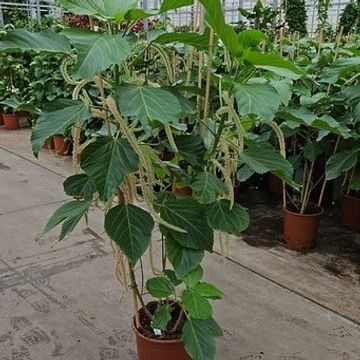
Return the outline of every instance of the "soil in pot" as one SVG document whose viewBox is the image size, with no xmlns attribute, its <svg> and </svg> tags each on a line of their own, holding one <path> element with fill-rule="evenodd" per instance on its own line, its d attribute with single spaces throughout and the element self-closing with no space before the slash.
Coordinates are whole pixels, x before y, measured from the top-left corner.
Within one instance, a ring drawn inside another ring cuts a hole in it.
<svg viewBox="0 0 360 360">
<path fill-rule="evenodd" d="M 343 225 L 350 228 L 354 230 L 360 230 L 360 197 L 355 194 L 354 192 L 350 192 L 348 196 L 345 192 L 341 192 L 341 217 Z"/>
<path fill-rule="evenodd" d="M 138 353 L 138 360 L 192 360 L 187 354 L 184 348 L 183 342 L 181 339 L 181 330 L 184 323 L 184 319 L 179 325 L 177 329 L 174 333 L 165 330 L 161 336 L 156 336 L 151 327 L 150 320 L 146 315 L 142 308 L 139 312 L 141 328 L 137 329 L 134 325 L 134 330 L 136 338 Z M 167 328 L 172 330 L 175 325 L 180 313 L 180 308 L 178 304 L 175 304 L 172 308 L 172 318 Z M 159 304 L 158 302 L 150 302 L 147 306 L 151 314 L 154 314 Z"/>
<path fill-rule="evenodd" d="M 53 142 L 56 155 L 61 156 L 67 155 L 69 153 L 70 147 L 70 142 L 65 140 L 65 138 L 61 135 L 55 135 L 57 136 L 53 136 Z"/>
<path fill-rule="evenodd" d="M 307 211 L 303 214 L 300 214 L 298 210 L 291 204 L 288 204 L 287 208 L 283 210 L 284 236 L 286 242 L 289 248 L 296 250 L 303 250 L 310 249 L 316 246 L 316 244 L 321 218 L 324 210 L 314 204 L 309 204 Z"/>
<path fill-rule="evenodd" d="M 10 130 L 16 130 L 20 128 L 19 122 L 19 118 L 18 114 L 3 114 L 4 125 L 5 129 Z"/>
</svg>

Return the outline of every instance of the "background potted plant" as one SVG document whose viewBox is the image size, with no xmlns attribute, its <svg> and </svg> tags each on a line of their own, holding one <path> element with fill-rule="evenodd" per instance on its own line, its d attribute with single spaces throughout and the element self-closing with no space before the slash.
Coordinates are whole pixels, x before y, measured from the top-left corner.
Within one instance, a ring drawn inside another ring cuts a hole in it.
<svg viewBox="0 0 360 360">
<path fill-rule="evenodd" d="M 326 165 L 326 178 L 329 180 L 340 178 L 343 173 L 344 176 L 341 187 L 341 192 L 340 196 L 341 204 L 341 215 L 342 223 L 346 226 L 356 230 L 360 229 L 359 218 L 360 220 L 359 178 L 358 169 L 360 157 L 359 128 L 359 119 L 358 112 L 360 105 L 360 99 L 359 95 L 360 87 L 358 84 L 344 89 L 342 93 L 344 96 L 342 100 L 347 104 L 347 124 L 351 131 L 351 137 L 343 140 L 339 144 L 339 151 L 332 156 L 328 161 Z"/>
</svg>

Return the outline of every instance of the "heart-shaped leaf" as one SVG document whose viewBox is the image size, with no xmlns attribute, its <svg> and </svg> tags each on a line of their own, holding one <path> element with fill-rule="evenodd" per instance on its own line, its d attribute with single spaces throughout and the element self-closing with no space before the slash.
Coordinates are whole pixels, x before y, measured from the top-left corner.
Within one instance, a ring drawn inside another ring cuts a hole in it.
<svg viewBox="0 0 360 360">
<path fill-rule="evenodd" d="M 230 234 L 238 234 L 248 228 L 250 221 L 248 210 L 235 202 L 231 209 L 231 203 L 227 200 L 221 200 L 211 205 L 210 205 L 207 211 L 207 219 L 209 224 L 214 230 L 218 230 Z"/>
<path fill-rule="evenodd" d="M 170 262 L 173 266 L 176 273 L 179 278 L 183 278 L 187 274 L 196 268 L 201 262 L 204 256 L 204 251 L 200 250 L 195 250 L 184 247 L 177 242 L 169 235 L 166 238 L 166 253 L 168 257 Z"/>
<path fill-rule="evenodd" d="M 70 234 L 78 223 L 88 210 L 91 204 L 90 202 L 84 201 L 73 201 L 66 203 L 58 208 L 50 218 L 45 228 L 44 233 L 46 233 L 50 231 L 54 228 L 61 223 L 63 223 L 60 236 L 60 240 L 64 239 L 66 235 Z"/>
<path fill-rule="evenodd" d="M 113 35 L 103 34 L 89 30 L 77 29 L 67 29 L 64 33 L 74 45 L 77 51 L 78 59 L 77 63 L 73 68 L 73 73 L 75 78 L 87 78 L 92 77 L 107 69 L 112 65 L 119 65 L 131 54 L 131 49 L 126 39 L 121 36 L 121 34 Z"/>
<path fill-rule="evenodd" d="M 172 238 L 185 247 L 197 250 L 206 250 L 211 251 L 213 247 L 213 232 L 206 220 L 206 207 L 200 204 L 194 199 L 192 197 L 184 196 L 169 197 L 161 203 L 160 210 L 161 217 L 167 222 L 176 226 L 181 229 L 185 229 L 186 233 L 181 233 L 170 229 L 161 225 L 160 228 L 164 235 L 170 234 Z"/>
<path fill-rule="evenodd" d="M 64 135 L 69 127 L 79 122 L 83 122 L 91 118 L 91 114 L 87 105 L 79 101 L 69 100 L 56 100 L 53 102 L 48 104 L 42 112 L 36 122 L 32 130 L 31 137 L 32 149 L 36 157 L 45 142 L 45 141 L 52 136 L 57 135 Z"/>
<path fill-rule="evenodd" d="M 175 288 L 173 284 L 168 278 L 164 277 L 156 277 L 149 279 L 146 283 L 146 288 L 150 294 L 152 296 L 156 298 L 166 298 L 174 294 L 175 294 Z"/>
<path fill-rule="evenodd" d="M 154 222 L 150 214 L 138 207 L 133 205 L 120 204 L 110 210 L 108 214 L 105 217 L 105 230 L 109 237 L 117 244 L 127 257 L 132 264 L 135 264 L 145 252 L 148 247 L 151 240 L 151 234 L 154 227 Z"/>
<path fill-rule="evenodd" d="M 101 200 L 107 201 L 117 190 L 122 183 L 126 176 L 138 170 L 139 158 L 127 140 L 121 138 L 115 139 L 104 137 L 100 137 L 94 142 L 87 146 L 82 153 L 81 166 L 84 171 L 95 184 L 100 195 Z"/>
</svg>

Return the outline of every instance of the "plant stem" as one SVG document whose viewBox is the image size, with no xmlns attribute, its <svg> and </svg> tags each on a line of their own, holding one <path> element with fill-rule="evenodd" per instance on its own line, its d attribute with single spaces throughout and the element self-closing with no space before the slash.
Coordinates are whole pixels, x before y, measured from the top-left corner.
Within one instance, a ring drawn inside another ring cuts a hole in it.
<svg viewBox="0 0 360 360">
<path fill-rule="evenodd" d="M 134 306 L 136 307 L 135 318 L 139 316 L 138 311 L 138 303 L 137 299 L 139 300 L 142 308 L 147 317 L 151 320 L 153 320 L 153 316 L 152 315 L 149 311 L 145 303 L 141 294 L 140 294 L 136 280 L 135 273 L 133 265 L 132 266 L 129 262 L 130 285 L 133 292 L 134 302 Z"/>
<path fill-rule="evenodd" d="M 206 123 L 208 118 L 210 105 L 209 103 L 210 97 L 211 82 L 212 74 L 213 54 L 213 50 L 215 33 L 213 29 L 211 27 L 210 34 L 209 45 L 208 54 L 207 73 L 206 86 L 204 104 L 204 109 L 203 118 Z"/>
<path fill-rule="evenodd" d="M 355 165 L 353 168 L 350 176 L 348 185 L 346 194 L 348 195 L 350 194 L 352 181 L 355 175 L 356 167 Z"/>
<path fill-rule="evenodd" d="M 304 214 L 305 210 L 307 209 L 309 197 L 310 195 L 310 186 L 312 178 L 312 176 L 314 168 L 315 160 L 311 161 L 309 173 L 306 180 L 306 186 L 303 199 L 302 202 L 302 204 L 300 212 L 301 215 Z"/>
<path fill-rule="evenodd" d="M 178 318 L 174 326 L 170 331 L 170 333 L 175 333 L 179 326 L 184 314 L 184 309 L 182 308 Z"/>
<path fill-rule="evenodd" d="M 106 102 L 104 86 L 102 75 L 103 74 L 99 74 L 98 76 L 100 95 L 101 95 L 101 99 L 103 106 L 106 110 L 105 111 L 105 121 L 107 129 L 108 135 L 111 139 L 112 138 L 112 134 L 110 125 L 108 117 L 108 107 Z"/>
<path fill-rule="evenodd" d="M 318 205 L 320 207 L 322 203 L 327 183 L 327 180 L 326 175 L 325 177 L 320 194 L 318 202 L 317 206 Z M 340 143 L 341 138 L 339 135 L 338 137 L 335 145 L 333 154 L 336 154 L 337 151 Z"/>
</svg>

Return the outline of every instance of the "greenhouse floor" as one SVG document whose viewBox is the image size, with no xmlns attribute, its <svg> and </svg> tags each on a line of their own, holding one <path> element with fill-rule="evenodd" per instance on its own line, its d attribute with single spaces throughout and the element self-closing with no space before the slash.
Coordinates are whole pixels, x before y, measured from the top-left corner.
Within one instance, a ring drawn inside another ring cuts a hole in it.
<svg viewBox="0 0 360 360">
<path fill-rule="evenodd" d="M 71 173 L 71 158 L 56 158 L 50 151 L 43 151 L 38 161 L 31 155 L 28 129 L 10 132 L 0 129 L 0 360 L 85 360 L 136 359 L 135 345 L 129 324 L 132 310 L 130 301 L 125 296 L 120 305 L 121 289 L 114 278 L 111 248 L 102 231 L 101 217 L 94 210 L 90 215 L 89 229 L 83 224 L 65 241 L 58 245 L 55 232 L 39 238 L 48 217 L 65 199 L 62 190 L 63 177 Z M 216 305 L 216 318 L 226 331 L 219 341 L 217 360 L 360 360 L 360 235 L 344 229 L 328 213 L 323 222 L 318 248 L 308 253 L 296 253 L 287 249 L 282 242 L 281 231 L 280 204 L 270 196 L 270 202 L 263 198 L 269 195 L 251 193 L 244 195 L 244 202 L 251 208 L 253 226 L 241 237 L 231 240 L 227 261 L 217 254 L 207 256 L 205 267 L 207 279 L 217 284 L 228 296 Z"/>
</svg>

